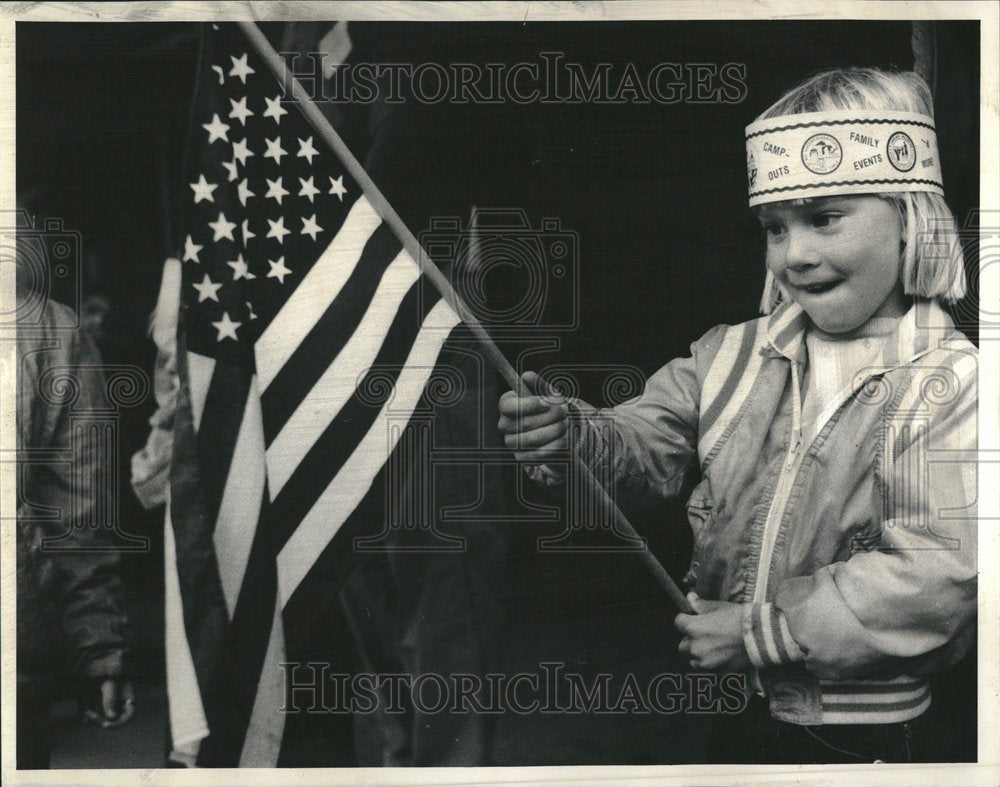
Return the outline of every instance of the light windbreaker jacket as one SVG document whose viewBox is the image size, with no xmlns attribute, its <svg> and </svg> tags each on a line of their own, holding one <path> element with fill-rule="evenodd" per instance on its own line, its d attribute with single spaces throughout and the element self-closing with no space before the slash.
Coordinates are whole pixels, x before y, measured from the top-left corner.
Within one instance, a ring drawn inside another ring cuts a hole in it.
<svg viewBox="0 0 1000 787">
<path fill-rule="evenodd" d="M 900 722 L 919 716 L 931 702 L 927 676 L 957 661 L 974 640 L 977 577 L 976 550 L 977 351 L 935 301 L 919 299 L 837 399 L 804 430 L 801 415 L 808 318 L 796 303 L 781 304 L 770 316 L 735 326 L 716 326 L 691 346 L 691 357 L 673 360 L 649 378 L 643 395 L 610 410 L 581 407 L 585 425 L 580 450 L 599 477 L 612 477 L 620 495 L 677 496 L 689 487 L 693 469 L 701 476 L 686 505 L 695 540 L 688 582 L 702 598 L 744 603 L 744 641 L 753 666 L 753 684 L 768 697 L 774 718 L 801 724 Z"/>
</svg>

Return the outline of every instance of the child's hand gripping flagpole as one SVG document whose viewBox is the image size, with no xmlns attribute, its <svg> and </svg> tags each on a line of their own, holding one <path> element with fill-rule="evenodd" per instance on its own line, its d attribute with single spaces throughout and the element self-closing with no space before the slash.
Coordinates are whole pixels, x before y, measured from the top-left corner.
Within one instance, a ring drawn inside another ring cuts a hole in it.
<svg viewBox="0 0 1000 787">
<path fill-rule="evenodd" d="M 254 22 L 239 22 L 241 28 L 268 67 L 284 87 L 285 94 L 293 97 L 311 125 L 335 153 L 376 211 L 390 227 L 405 249 L 428 279 L 481 343 L 489 359 L 510 387 L 523 396 L 531 393 L 484 327 L 467 307 L 444 275 L 432 261 L 358 161 L 298 81 L 287 68 L 283 60 Z M 643 546 L 638 554 L 678 609 L 688 614 L 695 614 L 688 600 L 662 565 L 652 553 L 583 461 L 572 453 L 569 461 L 596 495 L 599 502 L 613 512 L 615 524 L 621 533 L 642 542 Z M 556 393 L 550 389 L 536 393 L 551 394 Z"/>
</svg>

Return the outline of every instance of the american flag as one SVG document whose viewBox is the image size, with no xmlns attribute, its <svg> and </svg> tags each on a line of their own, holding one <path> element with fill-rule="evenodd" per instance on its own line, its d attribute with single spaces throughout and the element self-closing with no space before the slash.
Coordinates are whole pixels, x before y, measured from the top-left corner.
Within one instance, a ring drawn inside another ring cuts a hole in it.
<svg viewBox="0 0 1000 787">
<path fill-rule="evenodd" d="M 205 765 L 275 765 L 281 743 L 286 637 L 314 625 L 316 601 L 334 593 L 354 557 L 353 534 L 381 530 L 387 462 L 401 447 L 400 436 L 433 374 L 442 346 L 460 319 L 423 278 L 418 267 L 339 161 L 320 139 L 236 26 L 206 25 L 202 73 L 194 108 L 194 142 L 185 176 L 186 217 L 182 227 L 183 295 L 179 370 L 181 377 L 171 488 L 171 519 L 166 552 L 177 573 L 168 577 L 168 688 L 174 745 L 198 748 L 197 761 Z"/>
</svg>

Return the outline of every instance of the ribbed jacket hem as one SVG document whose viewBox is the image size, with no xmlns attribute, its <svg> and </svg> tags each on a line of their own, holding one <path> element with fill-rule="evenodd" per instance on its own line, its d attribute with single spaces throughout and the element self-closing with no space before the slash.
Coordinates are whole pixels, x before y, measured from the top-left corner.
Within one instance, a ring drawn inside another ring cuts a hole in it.
<svg viewBox="0 0 1000 787">
<path fill-rule="evenodd" d="M 926 711 L 931 702 L 930 684 L 928 680 L 906 677 L 890 680 L 820 681 L 823 724 L 864 724 L 897 723 L 912 720 Z"/>
</svg>

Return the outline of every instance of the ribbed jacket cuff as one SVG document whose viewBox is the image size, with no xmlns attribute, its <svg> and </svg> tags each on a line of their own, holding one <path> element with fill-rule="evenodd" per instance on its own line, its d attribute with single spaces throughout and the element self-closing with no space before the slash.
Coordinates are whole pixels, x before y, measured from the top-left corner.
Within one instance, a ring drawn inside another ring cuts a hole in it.
<svg viewBox="0 0 1000 787">
<path fill-rule="evenodd" d="M 125 650 L 114 650 L 101 655 L 88 658 L 80 664 L 78 670 L 81 676 L 85 678 L 97 678 L 122 677 L 128 674 L 128 656 Z"/>
<path fill-rule="evenodd" d="M 805 655 L 791 636 L 784 615 L 771 603 L 753 603 L 745 605 L 743 616 L 743 638 L 749 658 L 755 667 L 761 669 L 803 660 Z"/>
<path fill-rule="evenodd" d="M 596 428 L 575 400 L 569 400 L 569 450 L 577 455 L 582 461 L 593 469 L 605 460 L 607 452 L 607 442 L 600 429 Z M 555 468 L 546 464 L 541 465 L 525 465 L 525 470 L 530 479 L 543 486 L 550 487 L 564 483 L 567 473 L 561 468 Z"/>
<path fill-rule="evenodd" d="M 565 474 L 558 470 L 552 468 L 548 465 L 525 465 L 524 468 L 526 473 L 531 480 L 545 487 L 551 487 L 561 484 L 565 479 Z"/>
</svg>

